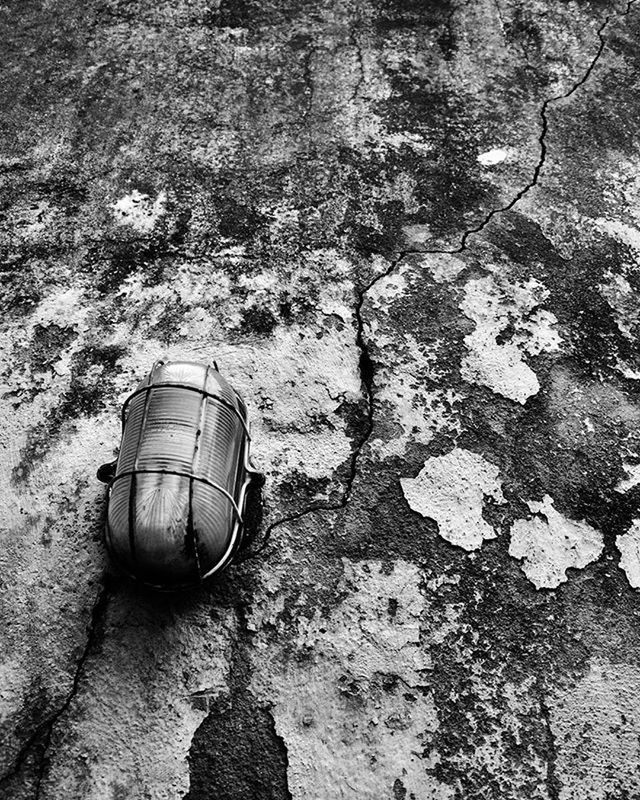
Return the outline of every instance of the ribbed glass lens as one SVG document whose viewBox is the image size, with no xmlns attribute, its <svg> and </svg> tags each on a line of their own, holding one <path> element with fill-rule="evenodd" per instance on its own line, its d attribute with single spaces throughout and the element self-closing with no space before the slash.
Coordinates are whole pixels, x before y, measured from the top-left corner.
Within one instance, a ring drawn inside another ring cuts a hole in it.
<svg viewBox="0 0 640 800">
<path fill-rule="evenodd" d="M 195 583 L 227 560 L 241 527 L 241 509 L 237 509 L 246 479 L 245 465 L 247 445 L 244 405 L 229 385 L 217 372 L 197 364 L 177 363 L 155 368 L 125 408 L 126 419 L 115 479 L 110 493 L 107 541 L 116 558 L 132 573 L 154 585 L 186 585 Z"/>
</svg>

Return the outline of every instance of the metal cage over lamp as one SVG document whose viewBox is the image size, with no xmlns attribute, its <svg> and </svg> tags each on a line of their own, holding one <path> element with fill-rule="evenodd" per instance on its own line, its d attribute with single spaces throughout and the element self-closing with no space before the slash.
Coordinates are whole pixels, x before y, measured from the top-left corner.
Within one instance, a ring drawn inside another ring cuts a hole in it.
<svg viewBox="0 0 640 800">
<path fill-rule="evenodd" d="M 113 559 L 124 571 L 148 585 L 163 589 L 179 589 L 197 585 L 228 565 L 242 540 L 246 494 L 251 480 L 259 474 L 249 464 L 250 437 L 245 404 L 237 393 L 215 368 L 192 362 L 163 362 L 159 361 L 126 402 L 122 411 L 123 430 L 120 451 L 115 463 L 101 467 L 98 477 L 109 482 L 106 545 Z"/>
</svg>

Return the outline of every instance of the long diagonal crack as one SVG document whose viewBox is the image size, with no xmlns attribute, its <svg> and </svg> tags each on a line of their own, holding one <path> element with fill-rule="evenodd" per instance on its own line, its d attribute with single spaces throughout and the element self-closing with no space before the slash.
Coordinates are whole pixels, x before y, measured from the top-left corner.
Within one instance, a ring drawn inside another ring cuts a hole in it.
<svg viewBox="0 0 640 800">
<path fill-rule="evenodd" d="M 406 254 L 404 251 L 389 263 L 387 268 L 375 276 L 357 292 L 354 313 L 356 324 L 356 345 L 359 350 L 359 371 L 366 404 L 366 416 L 363 432 L 353 448 L 349 461 L 349 470 L 340 500 L 335 503 L 316 503 L 299 511 L 276 520 L 267 527 L 263 535 L 261 545 L 255 550 L 238 559 L 240 563 L 254 558 L 262 553 L 269 544 L 273 531 L 280 526 L 297 521 L 306 516 L 319 511 L 337 511 L 346 508 L 351 497 L 357 472 L 357 465 L 360 454 L 367 443 L 373 431 L 375 397 L 373 389 L 374 377 L 374 367 L 364 335 L 364 322 L 362 310 L 366 297 L 374 286 L 394 271 Z"/>
<path fill-rule="evenodd" d="M 481 232 L 495 216 L 511 210 L 526 194 L 538 184 L 539 178 L 547 156 L 548 151 L 546 141 L 549 128 L 548 110 L 553 104 L 569 98 L 588 81 L 601 57 L 606 45 L 605 31 L 614 19 L 624 17 L 630 12 L 632 5 L 638 0 L 629 0 L 623 13 L 619 15 L 613 14 L 606 16 L 597 32 L 599 43 L 598 49 L 581 77 L 573 83 L 567 92 L 544 100 L 539 113 L 541 121 L 541 131 L 538 140 L 540 151 L 539 158 L 534 168 L 531 180 L 504 206 L 491 210 L 480 224 L 473 228 L 469 229 L 463 233 L 460 246 L 453 250 L 439 251 L 422 251 L 426 252 L 436 252 L 459 253 L 466 249 L 469 237 Z"/>
<path fill-rule="evenodd" d="M 348 505 L 357 473 L 358 460 L 373 431 L 375 398 L 374 387 L 374 366 L 364 334 L 364 324 L 362 309 L 367 295 L 378 282 L 393 273 L 399 264 L 409 255 L 446 254 L 457 254 L 467 249 L 469 238 L 482 232 L 493 218 L 510 210 L 537 185 L 547 157 L 548 150 L 546 141 L 549 128 L 548 110 L 553 104 L 569 98 L 589 80 L 606 46 L 605 31 L 614 19 L 626 17 L 637 0 L 628 0 L 625 10 L 620 14 L 608 14 L 597 31 L 599 42 L 597 50 L 581 77 L 573 83 L 565 93 L 545 99 L 540 109 L 541 130 L 538 140 L 540 153 L 530 181 L 505 205 L 491 210 L 478 225 L 463 232 L 459 246 L 452 249 L 432 249 L 428 250 L 408 249 L 400 251 L 393 259 L 386 270 L 376 276 L 356 293 L 354 312 L 356 323 L 356 344 L 360 352 L 359 365 L 361 380 L 367 405 L 366 420 L 363 433 L 353 449 L 350 459 L 349 471 L 339 503 L 318 503 L 274 521 L 264 531 L 262 544 L 254 551 L 248 553 L 238 561 L 250 560 L 261 554 L 269 544 L 274 530 L 283 525 L 297 521 L 317 511 L 339 511 Z M 359 91 L 362 75 L 354 95 Z M 355 39 L 351 42 L 357 46 Z"/>
<path fill-rule="evenodd" d="M 21 769 L 25 761 L 34 747 L 42 740 L 43 745 L 35 788 L 34 800 L 38 800 L 40 788 L 44 773 L 44 766 L 47 753 L 50 745 L 54 727 L 68 709 L 79 690 L 81 680 L 87 660 L 97 641 L 108 602 L 108 591 L 107 586 L 103 584 L 92 609 L 85 645 L 76 665 L 71 688 L 63 701 L 51 715 L 40 723 L 21 747 L 17 754 L 12 767 L 4 776 L 0 777 L 0 789 L 19 775 Z"/>
</svg>

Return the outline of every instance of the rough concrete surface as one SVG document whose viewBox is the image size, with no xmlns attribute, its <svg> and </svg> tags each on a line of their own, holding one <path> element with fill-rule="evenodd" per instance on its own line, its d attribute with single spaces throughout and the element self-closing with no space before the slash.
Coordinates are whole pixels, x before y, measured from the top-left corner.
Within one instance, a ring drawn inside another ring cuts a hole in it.
<svg viewBox="0 0 640 800">
<path fill-rule="evenodd" d="M 2 262 L 0 642 L 0 796 L 9 800 L 431 799 L 624 800 L 640 799 L 640 348 L 640 3 L 609 0 L 127 0 L 23 0 L 0 5 Z M 106 492 L 93 475 L 118 445 L 120 404 L 157 357 L 213 361 L 246 399 L 253 423 L 253 458 L 266 474 L 263 521 L 238 563 L 213 585 L 184 596 L 158 595 L 130 585 L 108 565 L 102 541 Z"/>
</svg>

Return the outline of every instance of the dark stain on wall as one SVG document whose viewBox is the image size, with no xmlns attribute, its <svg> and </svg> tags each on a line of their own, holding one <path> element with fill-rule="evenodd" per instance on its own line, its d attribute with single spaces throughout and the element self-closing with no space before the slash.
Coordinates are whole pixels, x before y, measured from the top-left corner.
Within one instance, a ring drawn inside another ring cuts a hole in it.
<svg viewBox="0 0 640 800">
<path fill-rule="evenodd" d="M 113 378 L 117 371 L 117 360 L 126 353 L 126 348 L 118 345 L 90 345 L 85 347 L 72 358 L 69 386 L 58 403 L 47 415 L 43 423 L 32 427 L 27 432 L 26 443 L 20 453 L 20 461 L 12 472 L 12 480 L 17 484 L 27 482 L 34 466 L 42 461 L 55 445 L 67 425 L 72 425 L 78 417 L 94 415 L 104 408 L 105 399 L 113 388 Z M 97 377 L 89 373 L 91 366 L 99 366 L 103 368 Z"/>
<path fill-rule="evenodd" d="M 191 768 L 191 788 L 184 800 L 209 800 L 214 797 L 218 800 L 245 800 L 250 797 L 259 800 L 290 800 L 291 796 L 287 784 L 287 757 L 284 742 L 276 733 L 273 718 L 267 710 L 260 708 L 250 693 L 246 691 L 243 695 L 217 701 L 194 736 L 189 757 Z"/>
</svg>

